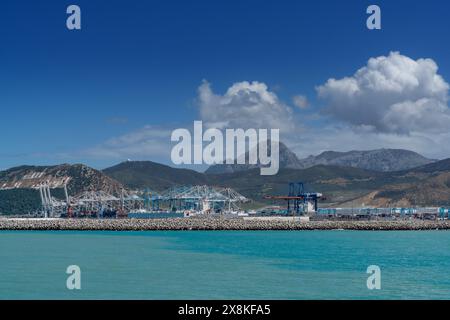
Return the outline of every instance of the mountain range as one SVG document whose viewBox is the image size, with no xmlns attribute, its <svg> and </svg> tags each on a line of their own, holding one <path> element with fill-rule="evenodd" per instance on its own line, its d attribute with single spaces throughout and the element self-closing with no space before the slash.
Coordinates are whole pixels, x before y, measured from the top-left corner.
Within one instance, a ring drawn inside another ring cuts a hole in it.
<svg viewBox="0 0 450 320">
<path fill-rule="evenodd" d="M 81 164 L 72 165 L 66 164 L 55 166 L 22 166 L 0 172 L 0 213 L 21 213 L 38 209 L 40 204 L 39 192 L 35 189 L 42 183 L 48 183 L 53 190 L 52 195 L 63 197 L 62 188 L 66 184 L 71 195 L 90 190 L 102 190 L 115 195 L 120 194 L 122 188 L 131 190 L 148 188 L 159 192 L 176 185 L 207 185 L 231 187 L 254 201 L 255 205 L 264 205 L 272 202 L 263 199 L 265 195 L 276 195 L 287 194 L 289 182 L 304 182 L 308 191 L 322 192 L 326 196 L 326 200 L 321 206 L 434 206 L 450 206 L 450 159 L 438 161 L 427 159 L 413 152 L 405 150 L 383 149 L 371 151 L 325 152 L 317 156 L 300 160 L 284 145 L 280 149 L 281 168 L 276 176 L 261 176 L 258 166 L 229 170 L 225 173 L 219 173 L 215 168 L 203 173 L 187 169 L 180 169 L 149 161 L 127 161 L 103 170 L 97 170 Z M 303 167 L 297 167 L 300 162 Z M 401 169 L 393 171 L 396 167 Z"/>
<path fill-rule="evenodd" d="M 280 156 L 279 160 L 280 168 L 297 169 L 304 169 L 319 165 L 328 165 L 359 168 L 369 170 L 386 172 L 404 170 L 435 162 L 437 160 L 428 159 L 417 153 L 412 151 L 399 149 L 381 149 L 365 151 L 354 151 L 344 152 L 326 151 L 316 156 L 312 155 L 304 159 L 300 159 L 284 144 L 280 142 L 279 149 Z M 218 164 L 209 167 L 205 173 L 210 174 L 218 174 L 240 172 L 260 167 L 260 164 L 251 165 L 225 164 Z M 248 159 L 248 152 L 245 157 Z"/>
</svg>

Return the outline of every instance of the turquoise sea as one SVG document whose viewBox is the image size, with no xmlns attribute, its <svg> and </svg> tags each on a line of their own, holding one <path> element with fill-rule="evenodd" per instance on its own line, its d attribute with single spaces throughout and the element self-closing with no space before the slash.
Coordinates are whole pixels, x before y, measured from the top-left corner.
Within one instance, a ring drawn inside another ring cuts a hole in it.
<svg viewBox="0 0 450 320">
<path fill-rule="evenodd" d="M 450 299 L 450 231 L 400 232 L 324 231 L 252 231 L 123 232 L 65 232 L 1 231 L 0 236 L 0 299 Z M 70 265 L 78 265 L 81 269 L 81 290 L 67 290 L 66 285 L 66 268 Z M 369 265 L 378 265 L 381 269 L 381 290 L 368 290 L 366 283 L 368 276 L 366 270 Z"/>
</svg>

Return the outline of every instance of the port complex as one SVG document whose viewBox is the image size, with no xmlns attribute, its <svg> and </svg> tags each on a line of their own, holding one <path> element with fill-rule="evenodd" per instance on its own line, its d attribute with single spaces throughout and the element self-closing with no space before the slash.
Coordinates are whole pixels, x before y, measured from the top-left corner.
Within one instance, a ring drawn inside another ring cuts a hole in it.
<svg viewBox="0 0 450 320">
<path fill-rule="evenodd" d="M 66 185 L 64 189 L 65 199 L 58 199 L 52 196 L 50 187 L 46 185 L 39 186 L 39 190 L 42 206 L 36 217 L 45 218 L 61 218 L 65 219 L 78 218 L 119 219 L 153 219 L 176 218 L 208 218 L 219 217 L 266 220 L 293 218 L 302 221 L 359 221 L 382 220 L 446 220 L 450 218 L 450 208 L 441 207 L 387 208 L 361 207 L 344 208 L 334 207 L 320 207 L 319 202 L 327 199 L 322 193 L 306 191 L 305 186 L 302 182 L 288 184 L 288 193 L 284 195 L 264 195 L 263 200 L 277 203 L 254 210 L 243 210 L 244 205 L 251 202 L 248 198 L 230 188 L 208 186 L 204 185 L 172 187 L 162 192 L 156 192 L 150 189 L 135 191 L 122 190 L 121 196 L 115 196 L 102 191 L 87 191 L 72 197 L 68 193 Z"/>
</svg>

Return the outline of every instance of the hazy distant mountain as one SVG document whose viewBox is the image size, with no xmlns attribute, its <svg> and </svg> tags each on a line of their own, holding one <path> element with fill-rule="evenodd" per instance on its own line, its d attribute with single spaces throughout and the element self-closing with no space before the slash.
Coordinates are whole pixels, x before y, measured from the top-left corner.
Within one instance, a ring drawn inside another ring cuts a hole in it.
<svg viewBox="0 0 450 320">
<path fill-rule="evenodd" d="M 305 167 L 295 154 L 284 144 L 280 142 L 279 145 L 279 167 L 282 168 L 301 169 Z M 231 173 L 240 172 L 257 168 L 261 168 L 261 164 L 250 165 L 252 164 L 245 164 L 241 165 L 235 164 L 218 164 L 209 167 L 205 172 L 207 174 L 216 174 Z M 248 163 L 248 151 L 246 157 Z M 268 149 L 270 153 L 270 142 Z"/>
<path fill-rule="evenodd" d="M 301 160 L 304 168 L 311 167 L 315 165 L 329 165 L 344 166 L 360 168 L 369 170 L 387 172 L 404 170 L 424 165 L 435 162 L 435 160 L 428 159 L 415 152 L 401 149 L 377 149 L 379 150 L 339 152 L 329 151 L 324 152 L 317 156 L 312 156 Z"/>
<path fill-rule="evenodd" d="M 369 170 L 385 172 L 404 170 L 424 165 L 435 162 L 435 160 L 428 159 L 415 152 L 401 149 L 382 149 L 366 151 L 355 151 L 343 152 L 327 151 L 315 156 L 310 156 L 304 159 L 300 159 L 284 144 L 280 143 L 280 168 L 299 169 L 304 169 L 319 165 L 327 165 L 359 168 Z M 223 164 L 218 165 L 214 165 L 208 168 L 205 173 L 210 174 L 218 174 L 240 172 L 260 167 L 260 165 L 239 165 L 235 164 L 231 165 Z"/>
</svg>

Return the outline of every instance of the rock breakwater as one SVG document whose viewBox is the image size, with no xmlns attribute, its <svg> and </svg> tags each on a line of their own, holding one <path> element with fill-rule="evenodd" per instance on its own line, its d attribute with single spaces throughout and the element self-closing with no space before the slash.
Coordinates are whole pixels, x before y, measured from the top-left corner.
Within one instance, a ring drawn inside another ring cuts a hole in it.
<svg viewBox="0 0 450 320">
<path fill-rule="evenodd" d="M 0 219 L 0 230 L 79 230 L 118 231 L 175 230 L 337 230 L 341 229 L 346 230 L 450 230 L 450 221 L 428 221 L 416 220 L 394 221 L 308 221 L 274 220 L 251 220 L 235 219 L 213 218 L 188 218 L 158 219 L 52 219 L 5 219 Z"/>
</svg>

